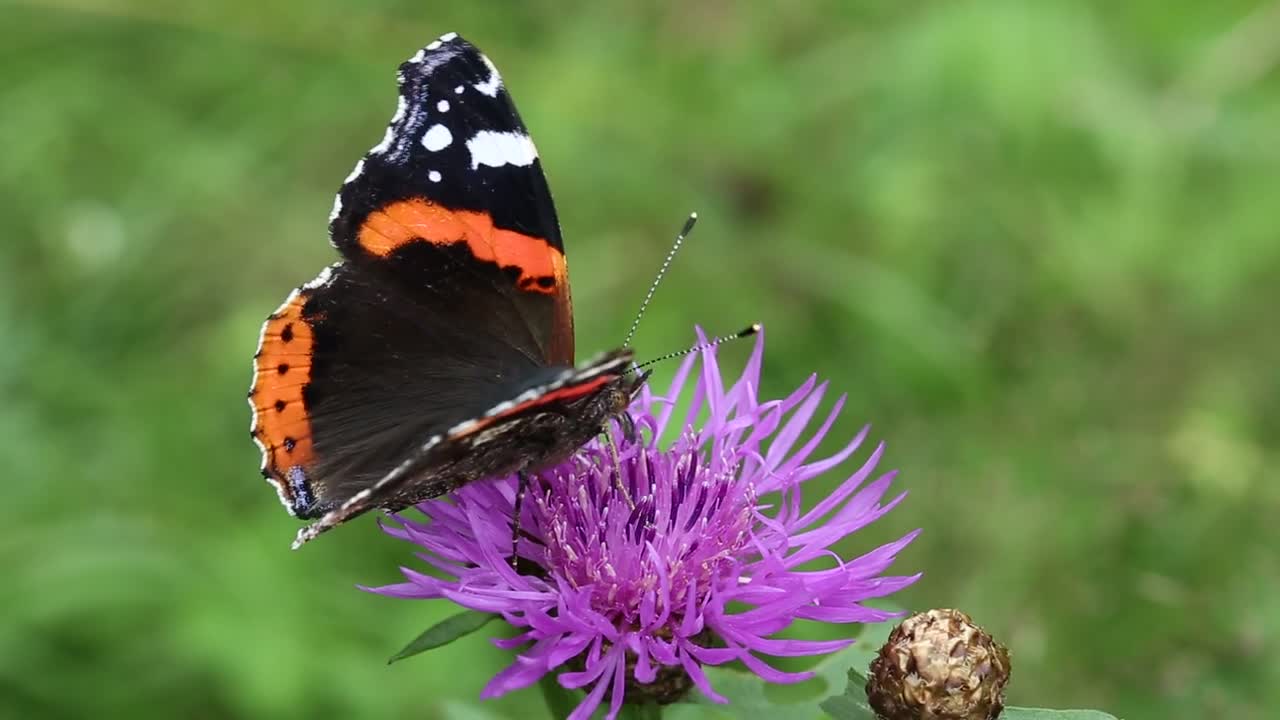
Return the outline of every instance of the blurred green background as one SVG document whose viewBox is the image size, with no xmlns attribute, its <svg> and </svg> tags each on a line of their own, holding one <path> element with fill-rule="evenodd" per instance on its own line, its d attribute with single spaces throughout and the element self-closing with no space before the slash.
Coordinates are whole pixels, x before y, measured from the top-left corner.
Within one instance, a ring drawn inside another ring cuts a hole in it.
<svg viewBox="0 0 1280 720">
<path fill-rule="evenodd" d="M 894 569 L 926 576 L 899 600 L 910 607 L 961 606 L 1013 648 L 1015 705 L 1099 706 L 1129 718 L 1272 718 L 1280 704 L 1280 490 L 1274 468 L 1280 456 L 1280 3 L 1020 0 L 750 4 L 728 2 L 224 2 L 212 4 L 72 0 L 0 5 L 0 464 L 0 718 L 455 718 L 508 656 L 478 637 L 389 668 L 384 659 L 450 608 L 374 597 L 352 587 L 394 581 L 409 549 L 380 535 L 369 517 L 295 554 L 287 549 L 295 527 L 260 478 L 244 400 L 259 324 L 292 287 L 332 260 L 324 225 L 338 182 L 380 135 L 395 104 L 394 67 L 440 33 L 456 30 L 485 50 L 501 69 L 536 140 L 557 198 L 572 265 L 582 354 L 617 344 L 684 214 L 697 208 L 703 220 L 657 297 L 637 340 L 642 355 L 684 347 L 695 322 L 720 332 L 760 319 L 768 328 L 765 394 L 779 395 L 816 370 L 852 399 L 834 436 L 872 422 L 911 496 L 900 509 L 841 548 L 853 554 L 918 526 L 926 531 Z M 511 717 L 542 704 L 532 689 L 484 706 Z M 741 363 L 745 344 L 722 353 Z"/>
</svg>

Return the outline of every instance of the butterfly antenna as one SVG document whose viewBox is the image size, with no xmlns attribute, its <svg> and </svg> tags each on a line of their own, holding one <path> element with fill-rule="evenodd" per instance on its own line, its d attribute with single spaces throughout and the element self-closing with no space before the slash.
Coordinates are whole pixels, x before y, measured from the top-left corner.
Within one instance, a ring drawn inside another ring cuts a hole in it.
<svg viewBox="0 0 1280 720">
<path fill-rule="evenodd" d="M 761 331 L 762 327 L 761 323 L 755 323 L 738 332 L 730 335 L 715 337 L 704 343 L 678 351 L 671 352 L 635 365 L 628 372 L 633 372 L 660 362 L 681 357 L 715 347 L 729 341 L 752 336 Z"/>
<path fill-rule="evenodd" d="M 698 216 L 696 212 L 692 212 L 686 221 L 682 229 L 677 236 L 649 289 L 635 317 L 622 346 L 629 347 L 644 314 L 665 274 L 668 270 L 675 256 L 697 221 Z"/>
</svg>

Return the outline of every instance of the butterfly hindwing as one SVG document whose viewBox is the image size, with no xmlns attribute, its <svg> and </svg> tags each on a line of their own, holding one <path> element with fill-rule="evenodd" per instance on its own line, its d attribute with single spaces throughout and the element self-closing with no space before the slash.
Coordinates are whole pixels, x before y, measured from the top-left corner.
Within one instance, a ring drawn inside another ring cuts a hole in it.
<svg viewBox="0 0 1280 720">
<path fill-rule="evenodd" d="M 522 470 L 536 470 L 558 461 L 593 437 L 609 418 L 621 414 L 644 379 L 624 374 L 633 362 L 629 348 L 606 353 L 577 368 L 559 372 L 542 385 L 533 386 L 513 398 L 492 407 L 483 415 L 463 422 L 438 435 L 430 437 L 381 478 L 363 488 L 298 533 L 295 548 L 343 522 L 375 507 L 401 507 L 452 491 L 472 478 L 501 477 Z"/>
</svg>

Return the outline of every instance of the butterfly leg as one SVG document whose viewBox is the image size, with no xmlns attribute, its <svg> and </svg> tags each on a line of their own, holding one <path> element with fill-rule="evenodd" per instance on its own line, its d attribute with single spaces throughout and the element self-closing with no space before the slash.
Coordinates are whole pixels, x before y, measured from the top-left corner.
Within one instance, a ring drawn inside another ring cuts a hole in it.
<svg viewBox="0 0 1280 720">
<path fill-rule="evenodd" d="M 637 439 L 637 428 L 633 419 L 629 413 L 623 412 L 617 416 L 623 436 L 629 442 L 634 443 Z"/>
<path fill-rule="evenodd" d="M 529 487 L 529 479 L 525 472 L 517 472 L 518 483 L 515 497 L 512 523 L 512 542 L 511 565 L 514 570 L 519 571 L 518 565 L 519 561 L 518 548 L 521 531 L 521 521 L 523 501 Z"/>
<path fill-rule="evenodd" d="M 628 505 L 629 509 L 634 510 L 636 506 L 628 490 L 622 481 L 622 473 L 619 454 L 612 434 L 607 427 L 603 433 L 607 445 L 610 451 L 614 472 L 614 483 L 616 488 L 620 493 Z M 624 413 L 623 417 L 627 417 Z"/>
</svg>

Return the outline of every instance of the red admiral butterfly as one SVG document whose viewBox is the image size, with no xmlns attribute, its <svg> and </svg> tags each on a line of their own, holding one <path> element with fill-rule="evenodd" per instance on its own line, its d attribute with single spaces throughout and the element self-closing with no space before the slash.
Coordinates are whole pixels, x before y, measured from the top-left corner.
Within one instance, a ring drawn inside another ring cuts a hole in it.
<svg viewBox="0 0 1280 720">
<path fill-rule="evenodd" d="M 294 291 L 262 327 L 249 401 L 253 411 L 251 435 L 262 451 L 262 471 L 292 516 L 320 520 L 300 531 L 295 547 L 333 526 L 375 508 L 395 510 L 448 492 L 468 482 L 543 467 L 564 459 L 622 413 L 644 379 L 631 372 L 632 352 L 624 346 L 574 368 L 574 337 L 568 272 L 555 208 L 534 146 L 494 65 L 472 45 L 451 32 L 428 45 L 399 67 L 399 102 L 384 138 L 358 162 L 336 197 L 328 231 L 343 259 Z"/>
</svg>

